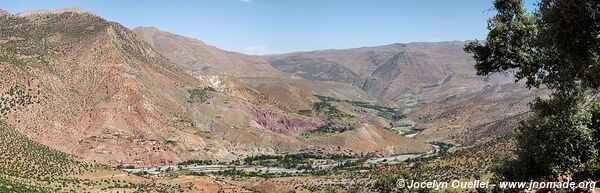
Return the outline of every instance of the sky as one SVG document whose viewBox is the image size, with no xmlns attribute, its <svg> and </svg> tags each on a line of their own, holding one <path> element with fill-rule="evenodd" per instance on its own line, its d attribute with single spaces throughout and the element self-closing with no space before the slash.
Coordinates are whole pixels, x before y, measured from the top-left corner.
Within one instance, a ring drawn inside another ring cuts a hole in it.
<svg viewBox="0 0 600 193">
<path fill-rule="evenodd" d="M 86 11 L 92 12 L 108 20 L 118 22 L 131 29 L 140 26 L 153 26 L 162 30 L 198 39 L 222 49 L 257 55 L 326 49 L 337 49 L 383 45 L 395 43 L 422 42 L 485 39 L 487 33 L 486 20 L 493 15 L 492 0 L 186 0 L 147 0 L 143 1 L 119 0 L 0 0 L 0 8 L 15 14 L 27 10 L 79 7 Z M 525 0 L 526 7 L 531 11 L 535 0 Z"/>
</svg>

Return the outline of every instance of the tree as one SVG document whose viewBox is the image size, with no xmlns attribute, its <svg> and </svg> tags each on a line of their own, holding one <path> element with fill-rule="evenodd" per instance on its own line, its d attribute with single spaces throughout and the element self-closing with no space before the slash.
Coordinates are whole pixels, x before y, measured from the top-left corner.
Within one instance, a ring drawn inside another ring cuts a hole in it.
<svg viewBox="0 0 600 193">
<path fill-rule="evenodd" d="M 532 116 L 518 127 L 515 134 L 517 148 L 497 173 L 512 180 L 524 180 L 537 179 L 550 176 L 559 172 L 568 172 L 575 173 L 582 172 L 587 162 L 595 161 L 600 133 L 598 129 L 598 107 L 590 107 L 588 111 L 584 109 L 585 95 L 588 91 L 600 89 L 600 0 L 541 0 L 536 11 L 529 13 L 524 9 L 522 0 L 494 0 L 494 7 L 497 12 L 488 22 L 489 32 L 485 44 L 477 41 L 468 43 L 464 50 L 473 54 L 478 75 L 488 75 L 493 73 L 511 71 L 515 71 L 515 81 L 526 80 L 527 88 L 546 86 L 554 92 L 549 99 L 536 99 L 532 104 Z"/>
<path fill-rule="evenodd" d="M 589 110 L 588 110 L 591 116 L 591 119 L 588 128 L 590 128 L 592 131 L 594 136 L 592 137 L 595 139 L 600 139 L 600 104 L 599 102 L 595 102 L 590 105 Z M 596 149 L 600 149 L 600 143 L 596 143 L 595 147 Z"/>
<path fill-rule="evenodd" d="M 488 21 L 489 34 L 484 45 L 477 41 L 468 43 L 464 50 L 473 54 L 476 61 L 476 68 L 479 75 L 488 75 L 492 73 L 510 70 L 516 70 L 516 80 L 526 79 L 528 87 L 538 87 L 542 84 L 546 85 L 555 90 L 570 92 L 588 89 L 598 89 L 600 85 L 600 37 L 600 1 L 592 0 L 540 0 L 538 10 L 532 13 L 527 13 L 523 7 L 523 0 L 495 0 L 494 5 L 497 14 Z"/>
<path fill-rule="evenodd" d="M 517 148 L 515 151 L 516 156 L 506 161 L 507 166 L 498 171 L 500 175 L 510 180 L 526 181 L 532 179 L 537 179 L 547 177 L 549 175 L 568 171 L 576 174 L 585 170 L 584 163 L 591 161 L 597 156 L 598 152 L 595 146 L 597 142 L 593 135 L 594 131 L 590 128 L 592 112 L 581 107 L 584 96 L 580 95 L 576 96 L 571 96 L 567 93 L 553 93 L 551 100 L 546 100 L 536 99 L 532 107 L 533 115 L 518 127 L 515 134 Z"/>
</svg>

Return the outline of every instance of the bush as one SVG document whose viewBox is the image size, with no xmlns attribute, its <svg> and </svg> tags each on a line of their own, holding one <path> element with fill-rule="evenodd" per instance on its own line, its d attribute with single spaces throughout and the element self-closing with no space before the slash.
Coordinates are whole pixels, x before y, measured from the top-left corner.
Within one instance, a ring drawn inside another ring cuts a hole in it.
<svg viewBox="0 0 600 193">
<path fill-rule="evenodd" d="M 192 89 L 188 91 L 190 95 L 190 102 L 198 102 L 198 101 L 202 102 L 206 102 L 211 96 L 210 92 L 214 92 L 215 90 L 214 88 L 210 87 L 207 87 L 203 88 L 198 88 Z"/>
<path fill-rule="evenodd" d="M 132 165 L 125 166 L 123 165 L 119 165 L 115 167 L 118 169 L 134 169 L 136 168 Z"/>
</svg>

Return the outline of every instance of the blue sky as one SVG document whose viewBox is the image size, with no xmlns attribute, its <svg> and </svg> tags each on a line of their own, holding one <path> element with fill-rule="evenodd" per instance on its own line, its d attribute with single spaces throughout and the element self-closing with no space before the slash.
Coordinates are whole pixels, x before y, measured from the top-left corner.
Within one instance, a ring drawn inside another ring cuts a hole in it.
<svg viewBox="0 0 600 193">
<path fill-rule="evenodd" d="M 486 20 L 494 13 L 489 11 L 492 6 L 492 0 L 209 0 L 184 1 L 180 0 L 150 0 L 144 1 L 122 0 L 0 0 L 0 8 L 15 14 L 26 10 L 72 7 L 79 7 L 87 11 L 91 11 L 108 20 L 118 22 L 129 28 L 140 26 L 152 26 L 174 33 L 196 38 L 226 50 L 235 51 L 251 54 L 265 54 L 322 49 L 359 47 L 411 42 L 484 39 L 487 33 Z M 526 0 L 526 6 L 531 9 L 534 0 Z"/>
</svg>

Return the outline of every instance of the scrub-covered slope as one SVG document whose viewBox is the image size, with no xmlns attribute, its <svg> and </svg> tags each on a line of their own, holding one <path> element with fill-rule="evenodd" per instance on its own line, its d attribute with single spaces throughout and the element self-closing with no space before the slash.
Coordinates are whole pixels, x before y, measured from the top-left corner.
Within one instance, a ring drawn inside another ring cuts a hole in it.
<svg viewBox="0 0 600 193">
<path fill-rule="evenodd" d="M 131 165 L 142 166 L 170 164 L 192 159 L 233 160 L 250 155 L 292 152 L 309 149 L 342 149 L 354 152 L 367 152 L 378 151 L 390 154 L 405 151 L 425 151 L 427 147 L 420 141 L 418 145 L 406 146 L 408 139 L 398 136 L 378 138 L 385 130 L 380 127 L 356 125 L 357 129 L 367 129 L 358 136 L 366 140 L 381 139 L 387 141 L 375 146 L 357 146 L 348 142 L 350 135 L 340 133 L 342 140 L 325 140 L 315 143 L 300 136 L 328 123 L 323 117 L 313 114 L 302 114 L 299 110 L 312 110 L 319 99 L 291 84 L 264 86 L 247 84 L 227 75 L 195 76 L 163 56 L 131 31 L 118 24 L 84 12 L 65 11 L 39 12 L 22 16 L 0 15 L 0 94 L 4 95 L 10 109 L 3 110 L 2 116 L 10 124 L 19 128 L 34 141 L 88 160 L 113 165 Z"/>
</svg>

